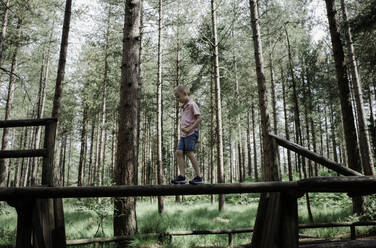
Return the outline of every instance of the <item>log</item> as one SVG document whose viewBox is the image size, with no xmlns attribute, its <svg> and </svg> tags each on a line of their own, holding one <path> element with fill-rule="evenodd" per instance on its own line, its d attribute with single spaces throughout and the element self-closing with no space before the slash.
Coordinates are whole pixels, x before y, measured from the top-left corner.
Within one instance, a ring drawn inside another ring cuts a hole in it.
<svg viewBox="0 0 376 248">
<path fill-rule="evenodd" d="M 180 236 L 191 235 L 201 235 L 220 234 L 229 234 L 244 233 L 248 233 L 253 232 L 253 228 L 244 228 L 242 229 L 238 229 L 214 230 L 199 230 L 185 231 L 181 231 L 167 232 L 166 235 Z"/>
<path fill-rule="evenodd" d="M 74 187 L 14 187 L 12 188 L 0 187 L 0 200 L 15 199 L 22 198 L 26 196 L 34 198 L 68 198 L 101 197 L 117 197 L 140 196 L 164 196 L 187 195 L 229 194 L 244 193 L 276 192 L 287 191 L 293 189 L 297 189 L 297 182 L 262 182 L 258 183 L 224 184 L 183 185 L 151 185 L 137 186 L 133 185 L 115 186 L 96 186 Z"/>
<path fill-rule="evenodd" d="M 67 246 L 83 245 L 99 243 L 105 243 L 132 239 L 132 237 L 126 236 L 117 236 L 115 237 L 101 237 L 97 238 L 83 239 L 67 240 L 66 243 Z M 158 236 L 161 234 L 155 233 L 148 233 L 144 234 L 136 234 L 133 236 L 138 237 L 143 237 Z"/>
<path fill-rule="evenodd" d="M 365 193 L 365 194 L 376 193 L 376 176 L 348 176 L 346 177 L 320 177 L 303 179 L 298 181 L 298 187 L 300 191 L 305 192 L 330 192 Z"/>
<path fill-rule="evenodd" d="M 227 194 L 250 193 L 281 192 L 287 192 L 293 190 L 300 192 L 313 192 L 346 193 L 350 192 L 371 193 L 376 193 L 376 176 L 368 176 L 356 177 L 352 176 L 350 177 L 322 177 L 306 179 L 294 182 L 269 182 L 249 183 L 227 184 L 180 185 L 151 185 L 137 186 L 133 185 L 115 186 L 96 186 L 74 187 L 14 187 L 10 188 L 4 187 L 0 187 L 0 200 L 21 199 L 25 197 L 36 198 L 66 198 L 111 197 L 159 196 L 192 195 Z"/>
<path fill-rule="evenodd" d="M 299 145 L 273 134 L 269 134 L 269 137 L 270 136 L 276 140 L 277 144 L 287 149 L 295 152 L 302 156 L 307 158 L 324 166 L 325 167 L 330 169 L 342 175 L 349 176 L 362 176 L 362 174 L 358 172 L 347 167 L 345 167 L 316 153 L 309 150 Z"/>
<path fill-rule="evenodd" d="M 12 120 L 1 120 L 0 123 L 0 128 L 23 127 L 32 126 L 43 126 L 47 125 L 52 122 L 57 122 L 57 119 L 55 118 L 43 118 L 41 119 L 30 119 Z"/>
<path fill-rule="evenodd" d="M 376 247 L 376 240 L 362 241 L 357 241 L 359 240 L 355 241 L 346 241 L 330 242 L 317 244 L 313 244 L 301 245 L 298 247 L 303 248 L 372 248 Z"/>
<path fill-rule="evenodd" d="M 0 157 L 1 159 L 8 158 L 13 158 L 32 157 L 43 157 L 47 155 L 47 150 L 45 149 L 33 149 L 29 150 L 4 150 L 0 151 Z"/>
</svg>

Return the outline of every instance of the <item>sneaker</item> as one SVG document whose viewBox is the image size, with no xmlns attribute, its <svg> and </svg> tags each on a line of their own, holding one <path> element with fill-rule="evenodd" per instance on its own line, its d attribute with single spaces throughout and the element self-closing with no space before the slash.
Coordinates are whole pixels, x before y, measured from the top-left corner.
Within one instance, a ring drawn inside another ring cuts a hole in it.
<svg viewBox="0 0 376 248">
<path fill-rule="evenodd" d="M 183 176 L 179 175 L 178 177 L 172 180 L 171 179 L 171 183 L 176 184 L 186 184 L 186 180 L 184 179 L 187 179 Z"/>
<path fill-rule="evenodd" d="M 203 184 L 203 179 L 201 177 L 197 176 L 194 178 L 194 179 L 189 181 L 189 184 L 197 185 L 198 184 Z"/>
</svg>

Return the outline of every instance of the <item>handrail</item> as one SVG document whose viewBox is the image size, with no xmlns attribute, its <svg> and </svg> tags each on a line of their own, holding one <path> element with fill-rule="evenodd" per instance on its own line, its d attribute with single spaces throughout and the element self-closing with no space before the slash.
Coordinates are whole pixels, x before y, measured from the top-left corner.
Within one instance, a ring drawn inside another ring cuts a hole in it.
<svg viewBox="0 0 376 248">
<path fill-rule="evenodd" d="M 9 128 L 18 127 L 37 126 L 45 126 L 52 122 L 57 122 L 57 119 L 55 118 L 43 118 L 41 119 L 29 119 L 11 120 L 0 120 L 0 128 Z"/>
<path fill-rule="evenodd" d="M 47 149 L 32 149 L 30 150 L 1 150 L 0 153 L 0 158 L 13 158 L 32 157 L 45 157 L 47 154 Z"/>
<path fill-rule="evenodd" d="M 70 198 L 93 197 L 125 197 L 148 196 L 195 195 L 224 194 L 247 193 L 282 192 L 297 192 L 301 193 L 308 192 L 334 192 L 368 194 L 376 193 L 376 177 L 372 176 L 364 176 L 360 177 L 321 177 L 313 178 L 292 182 L 267 182 L 251 183 L 223 184 L 183 185 L 151 185 L 137 186 L 133 185 L 123 186 L 99 186 L 77 187 L 16 187 L 10 188 L 0 187 L 0 200 L 7 200 L 29 198 Z"/>
<path fill-rule="evenodd" d="M 347 167 L 345 167 L 336 162 L 326 158 L 299 145 L 274 134 L 269 134 L 269 136 L 273 138 L 276 142 L 279 145 L 300 155 L 320 164 L 336 172 L 346 176 L 362 176 L 362 174 L 358 172 Z"/>
</svg>

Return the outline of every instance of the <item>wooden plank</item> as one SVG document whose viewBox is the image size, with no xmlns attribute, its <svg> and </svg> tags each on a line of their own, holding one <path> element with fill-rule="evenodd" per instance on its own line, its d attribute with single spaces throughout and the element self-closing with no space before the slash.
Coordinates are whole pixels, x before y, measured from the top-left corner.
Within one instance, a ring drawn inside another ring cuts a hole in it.
<svg viewBox="0 0 376 248">
<path fill-rule="evenodd" d="M 33 149 L 29 150 L 1 150 L 0 153 L 0 157 L 1 159 L 8 158 L 13 158 L 32 157 L 43 157 L 47 155 L 47 150 L 45 149 Z"/>
<path fill-rule="evenodd" d="M 345 167 L 316 153 L 309 150 L 299 145 L 273 134 L 269 134 L 269 136 L 270 136 L 276 140 L 277 144 L 288 149 L 297 153 L 307 158 L 324 166 L 325 167 L 337 172 L 340 174 L 347 176 L 361 176 L 362 174 L 358 172 L 347 167 Z"/>
<path fill-rule="evenodd" d="M 29 119 L 11 120 L 1 120 L 0 123 L 0 128 L 23 127 L 32 126 L 44 126 L 52 122 L 57 122 L 57 119 L 55 118 L 43 118 L 41 119 Z"/>
</svg>

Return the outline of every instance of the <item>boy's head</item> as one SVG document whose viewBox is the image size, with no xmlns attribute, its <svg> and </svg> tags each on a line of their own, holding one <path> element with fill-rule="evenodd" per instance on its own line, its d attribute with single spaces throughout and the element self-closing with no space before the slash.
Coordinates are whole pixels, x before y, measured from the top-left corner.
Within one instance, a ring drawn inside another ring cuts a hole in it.
<svg viewBox="0 0 376 248">
<path fill-rule="evenodd" d="M 181 103 L 187 103 L 189 100 L 189 95 L 190 91 L 188 87 L 185 85 L 178 85 L 174 90 L 174 94 L 177 100 Z"/>
</svg>

